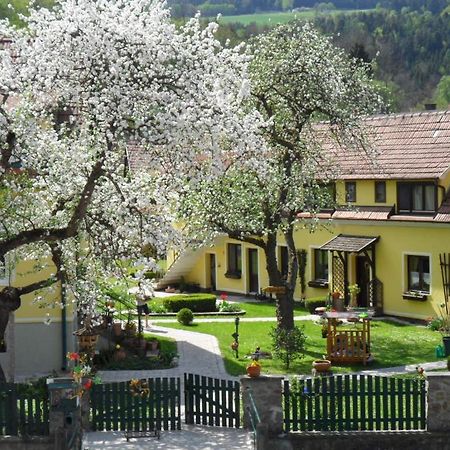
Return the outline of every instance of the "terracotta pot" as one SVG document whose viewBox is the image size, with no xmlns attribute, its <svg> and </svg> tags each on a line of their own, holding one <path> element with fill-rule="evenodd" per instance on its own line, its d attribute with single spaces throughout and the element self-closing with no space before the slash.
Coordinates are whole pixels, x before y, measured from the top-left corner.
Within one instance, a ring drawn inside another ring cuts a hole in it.
<svg viewBox="0 0 450 450">
<path fill-rule="evenodd" d="M 316 371 L 316 372 L 321 373 L 329 372 L 331 368 L 331 361 L 327 360 L 314 360 L 312 364 L 313 369 L 317 370 Z"/>
<path fill-rule="evenodd" d="M 122 334 L 122 324 L 119 322 L 114 322 L 112 326 L 114 335 L 119 336 Z"/>
<path fill-rule="evenodd" d="M 115 361 L 120 361 L 126 358 L 126 353 L 124 349 L 123 348 L 119 348 L 121 349 L 116 350 L 113 357 Z"/>
<path fill-rule="evenodd" d="M 261 373 L 261 367 L 259 366 L 248 366 L 246 370 L 247 370 L 247 375 L 253 378 L 259 377 Z"/>
</svg>

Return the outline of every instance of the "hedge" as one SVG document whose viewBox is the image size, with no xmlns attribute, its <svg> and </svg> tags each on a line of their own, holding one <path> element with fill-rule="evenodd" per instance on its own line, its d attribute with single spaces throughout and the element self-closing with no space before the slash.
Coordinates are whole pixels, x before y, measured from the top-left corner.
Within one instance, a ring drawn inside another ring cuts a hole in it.
<svg viewBox="0 0 450 450">
<path fill-rule="evenodd" d="M 172 312 L 177 312 L 184 308 L 187 308 L 194 312 L 216 312 L 216 296 L 212 294 L 187 294 L 185 295 L 180 295 L 165 297 L 163 300 L 163 304 L 167 311 Z"/>
<path fill-rule="evenodd" d="M 305 306 L 307 310 L 308 310 L 310 314 L 314 314 L 317 307 L 326 307 L 327 305 L 327 299 L 325 298 L 312 298 L 310 299 L 306 299 L 305 302 Z"/>
</svg>

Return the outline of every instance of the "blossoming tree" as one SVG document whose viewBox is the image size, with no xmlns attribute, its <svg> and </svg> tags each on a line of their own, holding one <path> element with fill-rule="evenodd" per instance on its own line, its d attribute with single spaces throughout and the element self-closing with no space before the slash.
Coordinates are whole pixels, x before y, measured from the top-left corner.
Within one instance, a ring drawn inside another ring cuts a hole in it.
<svg viewBox="0 0 450 450">
<path fill-rule="evenodd" d="M 248 90 L 246 70 L 248 57 L 238 49 L 223 49 L 214 37 L 216 23 L 202 28 L 197 17 L 178 29 L 171 23 L 168 11 L 162 2 L 143 0 L 61 0 L 53 10 L 31 11 L 24 29 L 16 29 L 7 22 L 0 22 L 0 35 L 9 38 L 0 53 L 0 260 L 7 263 L 22 258 L 32 258 L 38 261 L 52 260 L 57 269 L 51 277 L 22 287 L 7 287 L 0 292 L 0 338 L 3 338 L 8 312 L 18 309 L 21 295 L 52 286 L 63 278 L 66 289 L 70 289 L 86 314 L 90 312 L 99 293 L 96 282 L 101 277 L 115 272 L 121 259 L 140 258 L 141 265 L 151 265 L 151 259 L 142 259 L 142 247 L 160 251 L 173 236 L 170 208 L 176 200 L 176 189 L 182 185 L 163 183 L 167 167 L 175 167 L 180 174 L 190 172 L 192 180 L 202 175 L 195 166 L 220 167 L 225 147 L 233 149 L 234 158 L 254 147 L 252 140 L 259 121 L 258 116 L 250 112 L 241 113 L 241 103 Z M 127 160 L 129 144 L 139 148 L 148 170 L 129 173 Z"/>
<path fill-rule="evenodd" d="M 251 47 L 253 60 L 250 64 L 252 103 L 266 120 L 265 133 L 268 150 L 230 166 L 222 177 L 197 184 L 186 194 L 181 213 L 193 234 L 207 236 L 216 233 L 226 233 L 229 237 L 255 245 L 264 251 L 269 282 L 274 286 L 284 287 L 284 291 L 277 294 L 277 315 L 279 328 L 293 329 L 293 298 L 298 271 L 297 243 L 294 238 L 295 227 L 316 227 L 316 221 L 300 223 L 297 217 L 300 211 L 315 213 L 333 200 L 325 185 L 336 177 L 338 169 L 332 154 L 325 152 L 326 142 L 334 141 L 339 147 L 360 157 L 372 157 L 365 135 L 362 117 L 378 110 L 380 101 L 368 77 L 367 65 L 350 58 L 341 50 L 333 46 L 329 39 L 320 35 L 310 24 L 282 25 L 269 33 L 256 38 Z M 281 237 L 288 250 L 288 271 L 285 279 L 277 262 L 277 247 Z M 328 121 L 327 126 L 318 122 Z"/>
</svg>

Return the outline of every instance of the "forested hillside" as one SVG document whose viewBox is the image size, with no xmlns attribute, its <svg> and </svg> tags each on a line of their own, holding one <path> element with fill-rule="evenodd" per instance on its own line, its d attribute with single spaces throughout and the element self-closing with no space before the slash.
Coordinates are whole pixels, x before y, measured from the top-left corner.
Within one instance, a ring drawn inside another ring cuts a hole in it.
<svg viewBox="0 0 450 450">
<path fill-rule="evenodd" d="M 291 10 L 295 8 L 311 8 L 321 3 L 332 4 L 332 6 L 338 9 L 372 9 L 376 7 L 399 10 L 403 8 L 408 8 L 412 10 L 420 10 L 424 9 L 429 10 L 434 13 L 440 13 L 448 4 L 448 0 L 169 0 L 168 2 L 172 9 L 174 17 L 185 17 L 192 16 L 199 9 L 203 15 L 215 15 L 219 13 L 226 15 L 245 14 L 267 11 L 284 11 Z"/>
<path fill-rule="evenodd" d="M 367 61 L 374 61 L 374 76 L 385 86 L 391 105 L 390 111 L 400 111 L 423 108 L 423 104 L 436 102 L 440 108 L 446 108 L 450 102 L 450 13 L 433 14 L 429 11 L 401 10 L 380 10 L 349 14 L 317 15 L 314 19 L 315 25 L 326 34 L 332 36 L 336 44 L 344 48 L 351 54 Z M 267 27 L 252 25 L 228 24 L 220 27 L 219 34 L 221 40 L 229 39 L 232 44 L 247 40 L 252 36 L 265 31 Z M 440 81 L 440 91 L 436 90 Z"/>
</svg>

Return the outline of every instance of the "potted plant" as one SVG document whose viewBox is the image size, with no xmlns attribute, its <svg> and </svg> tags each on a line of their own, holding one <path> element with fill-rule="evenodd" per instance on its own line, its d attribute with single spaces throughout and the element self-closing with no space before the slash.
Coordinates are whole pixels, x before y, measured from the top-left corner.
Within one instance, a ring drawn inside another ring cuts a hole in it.
<svg viewBox="0 0 450 450">
<path fill-rule="evenodd" d="M 122 323 L 120 322 L 114 322 L 112 326 L 113 332 L 115 336 L 121 336 L 122 332 Z"/>
<path fill-rule="evenodd" d="M 248 365 L 246 369 L 247 371 L 247 375 L 250 377 L 255 378 L 260 376 L 261 372 L 261 364 L 256 360 L 252 360 L 252 362 Z"/>
<path fill-rule="evenodd" d="M 450 356 L 450 315 L 449 308 L 447 302 L 445 302 L 440 305 L 440 325 L 439 330 L 442 335 L 443 344 L 445 352 L 445 356 Z"/>
<path fill-rule="evenodd" d="M 350 306 L 352 307 L 356 307 L 358 306 L 357 301 L 357 296 L 360 292 L 361 290 L 359 286 L 355 283 L 348 286 L 348 290 L 350 294 L 351 298 L 350 301 Z"/>
<path fill-rule="evenodd" d="M 120 361 L 126 358 L 126 352 L 124 348 L 118 344 L 117 343 L 116 348 L 113 358 L 116 361 Z"/>
<path fill-rule="evenodd" d="M 331 367 L 331 361 L 324 359 L 320 360 L 317 360 L 313 361 L 312 366 L 314 370 L 318 373 L 325 373 L 330 371 Z"/>
<path fill-rule="evenodd" d="M 135 323 L 131 321 L 128 321 L 125 325 L 125 333 L 130 336 L 135 336 L 137 331 L 137 328 Z"/>
<path fill-rule="evenodd" d="M 155 351 L 158 350 L 159 344 L 158 340 L 155 338 L 153 338 L 148 340 L 148 344 L 149 346 L 151 351 Z"/>
<path fill-rule="evenodd" d="M 339 291 L 335 291 L 331 293 L 332 302 L 332 306 L 336 311 L 340 312 L 344 311 L 344 300 L 342 297 L 340 292 Z"/>
</svg>

